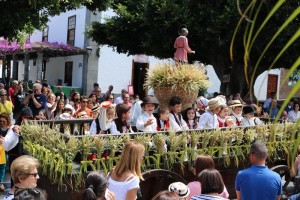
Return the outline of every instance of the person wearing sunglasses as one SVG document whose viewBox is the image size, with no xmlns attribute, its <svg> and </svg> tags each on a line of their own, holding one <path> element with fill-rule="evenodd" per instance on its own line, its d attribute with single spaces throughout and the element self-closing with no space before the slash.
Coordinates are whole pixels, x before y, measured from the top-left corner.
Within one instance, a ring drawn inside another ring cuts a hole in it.
<svg viewBox="0 0 300 200">
<path fill-rule="evenodd" d="M 10 200 L 14 199 L 14 194 L 17 189 L 31 188 L 36 188 L 37 184 L 37 181 L 39 178 L 38 170 L 39 164 L 38 160 L 30 156 L 26 155 L 22 155 L 14 160 L 11 165 L 10 169 L 11 173 L 11 175 L 14 185 L 12 188 L 4 198 L 3 200 Z"/>
<path fill-rule="evenodd" d="M 5 89 L 1 89 L 3 90 L 0 90 L 0 99 L 1 97 L 0 104 L 0 113 L 6 113 L 10 115 L 11 113 L 12 115 L 13 106 L 12 102 L 7 99 L 7 91 Z"/>
</svg>

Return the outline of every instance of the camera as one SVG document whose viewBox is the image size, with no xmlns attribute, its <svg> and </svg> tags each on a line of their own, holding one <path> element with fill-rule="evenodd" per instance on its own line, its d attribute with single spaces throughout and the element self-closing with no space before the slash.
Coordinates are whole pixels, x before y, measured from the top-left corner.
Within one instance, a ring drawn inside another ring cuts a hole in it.
<svg viewBox="0 0 300 200">
<path fill-rule="evenodd" d="M 30 94 L 33 94 L 35 92 L 32 90 L 28 90 L 29 95 Z"/>
</svg>

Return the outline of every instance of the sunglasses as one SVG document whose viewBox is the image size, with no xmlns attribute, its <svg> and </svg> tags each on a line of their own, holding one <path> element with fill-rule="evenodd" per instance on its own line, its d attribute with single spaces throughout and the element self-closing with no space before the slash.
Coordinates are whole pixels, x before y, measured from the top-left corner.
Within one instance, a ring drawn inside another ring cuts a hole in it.
<svg viewBox="0 0 300 200">
<path fill-rule="evenodd" d="M 7 96 L 7 94 L 1 94 L 1 96 Z"/>
<path fill-rule="evenodd" d="M 38 173 L 30 173 L 26 175 L 31 175 L 35 177 L 35 179 L 38 175 Z"/>
</svg>

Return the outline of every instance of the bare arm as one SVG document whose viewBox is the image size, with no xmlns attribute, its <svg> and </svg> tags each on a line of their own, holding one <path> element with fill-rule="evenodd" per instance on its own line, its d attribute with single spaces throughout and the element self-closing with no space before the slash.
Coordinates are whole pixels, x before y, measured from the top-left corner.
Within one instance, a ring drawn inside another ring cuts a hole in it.
<svg viewBox="0 0 300 200">
<path fill-rule="evenodd" d="M 29 101 L 29 100 L 31 97 L 30 93 L 29 95 L 28 95 L 23 99 L 22 104 L 27 105 L 28 105 Z"/>
<path fill-rule="evenodd" d="M 276 198 L 276 200 L 280 200 L 281 199 L 281 195 L 278 195 Z"/>
<path fill-rule="evenodd" d="M 133 188 L 135 189 L 132 189 L 128 191 L 126 196 L 126 200 L 135 200 L 137 195 L 138 188 Z"/>
<path fill-rule="evenodd" d="M 241 200 L 241 196 L 240 191 L 237 191 L 236 189 L 237 200 Z"/>
<path fill-rule="evenodd" d="M 42 104 L 41 104 L 36 100 L 34 96 L 32 98 L 34 104 L 36 108 L 41 108 L 42 106 Z"/>
</svg>

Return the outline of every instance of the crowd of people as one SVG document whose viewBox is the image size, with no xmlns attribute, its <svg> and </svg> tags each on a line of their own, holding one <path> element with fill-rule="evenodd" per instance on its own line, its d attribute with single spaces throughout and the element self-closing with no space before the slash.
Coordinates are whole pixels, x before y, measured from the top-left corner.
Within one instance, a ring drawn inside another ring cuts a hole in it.
<svg viewBox="0 0 300 200">
<path fill-rule="evenodd" d="M 296 122 L 300 117 L 298 102 L 291 100 L 281 114 L 274 93 L 261 105 L 243 101 L 239 94 L 226 96 L 218 94 L 210 99 L 200 96 L 187 109 L 183 110 L 181 98 L 177 96 L 172 97 L 169 102 L 169 107 L 160 106 L 158 100 L 152 96 L 147 96 L 141 101 L 138 95 L 131 97 L 126 89 L 122 89 L 121 96 L 114 98 L 112 84 L 104 94 L 96 82 L 89 96 L 81 96 L 77 91 L 71 91 L 69 98 L 64 94 L 61 86 L 57 86 L 57 92 L 54 93 L 46 82 L 35 81 L 31 89 L 26 85 L 13 80 L 11 87 L 7 90 L 0 82 L 0 143 L 2 144 L 6 135 L 10 129 L 14 128 L 14 133 L 18 134 L 18 127 L 11 125 L 11 118 L 15 119 L 15 124 L 20 125 L 24 119 L 48 120 L 65 120 L 79 118 L 90 118 L 94 121 L 85 128 L 87 134 L 93 135 L 100 134 L 117 134 L 138 132 L 152 132 L 173 130 L 178 131 L 193 129 L 209 129 L 239 126 L 254 126 L 263 124 L 259 117 L 274 118 L 279 115 L 281 120 Z M 86 189 L 83 195 L 83 199 L 109 199 L 114 200 L 135 199 L 139 193 L 139 182 L 144 179 L 141 174 L 141 166 L 145 152 L 145 147 L 135 142 L 130 142 L 124 146 L 120 160 L 106 178 L 102 173 L 93 172 L 88 175 L 86 181 Z M 165 199 L 228 199 L 229 195 L 219 172 L 215 169 L 214 160 L 209 156 L 201 155 L 196 158 L 194 165 L 194 174 L 197 180 L 186 185 L 182 183 L 174 183 L 166 190 L 160 192 L 152 199 L 156 200 Z M 274 199 L 280 197 L 282 192 L 280 179 L 265 166 L 265 160 L 267 156 L 267 151 L 265 145 L 258 142 L 251 146 L 249 159 L 253 167 L 240 172 L 237 176 L 235 186 L 238 199 Z M 37 199 L 47 199 L 44 191 L 35 188 L 38 178 L 38 161 L 28 156 L 17 157 L 9 160 L 13 183 L 13 187 L 4 199 L 23 199 L 18 196 L 35 195 Z M 0 183 L 0 190 L 4 190 L 3 180 L 8 159 L 8 151 L 0 145 Z M 260 198 L 261 193 L 265 193 L 266 197 Z M 260 184 L 253 184 L 258 180 Z M 16 155 L 20 155 L 19 151 Z"/>
<path fill-rule="evenodd" d="M 224 96 L 216 93 L 213 98 L 209 99 L 199 96 L 191 106 L 182 111 L 182 105 L 181 98 L 175 96 L 169 100 L 169 107 L 160 106 L 156 98 L 151 96 L 146 96 L 143 101 L 139 99 L 139 95 L 130 96 L 126 89 L 121 89 L 121 95 L 115 98 L 112 84 L 104 94 L 96 82 L 89 96 L 81 96 L 79 92 L 72 90 L 68 98 L 64 93 L 61 86 L 56 86 L 56 93 L 52 92 L 49 85 L 45 82 L 36 81 L 31 88 L 21 82 L 13 81 L 11 87 L 6 92 L 4 85 L 0 92 L 0 113 L 6 113 L 13 116 L 17 124 L 21 124 L 22 119 L 52 120 L 61 119 L 61 120 L 81 118 L 94 118 L 94 122 L 85 128 L 85 133 L 96 134 L 117 134 L 138 131 L 144 132 L 165 131 L 171 129 L 177 131 L 191 129 L 202 129 L 219 128 L 237 126 L 253 126 L 262 124 L 260 117 L 273 119 L 279 115 L 281 120 L 295 122 L 300 118 L 299 106 L 299 102 L 291 100 L 281 114 L 274 92 L 263 104 L 253 104 L 242 99 L 239 94 Z"/>
</svg>

